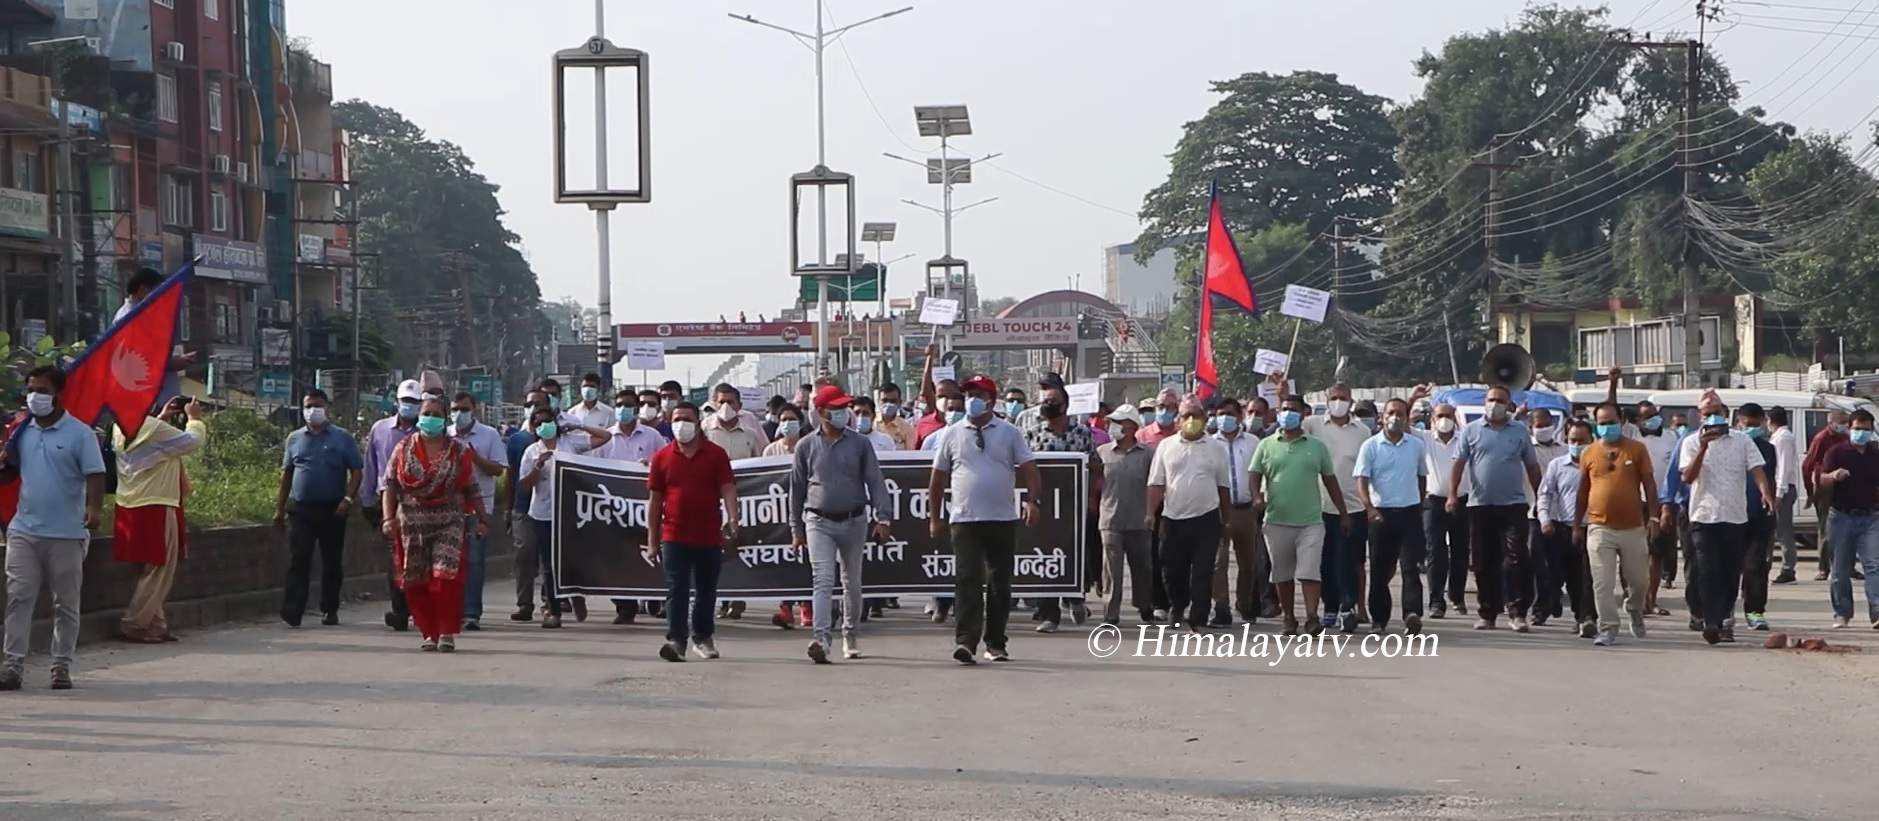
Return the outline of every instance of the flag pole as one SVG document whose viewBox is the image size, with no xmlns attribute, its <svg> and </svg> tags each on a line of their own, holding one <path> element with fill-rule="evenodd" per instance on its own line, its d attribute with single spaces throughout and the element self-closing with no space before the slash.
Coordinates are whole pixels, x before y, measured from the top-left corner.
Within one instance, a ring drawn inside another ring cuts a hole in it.
<svg viewBox="0 0 1879 821">
<path fill-rule="evenodd" d="M 1302 319 L 1295 319 L 1295 328 L 1290 347 L 1288 349 L 1286 368 L 1288 372 L 1293 370 L 1291 361 L 1296 349 L 1296 347 L 1302 327 Z"/>
</svg>

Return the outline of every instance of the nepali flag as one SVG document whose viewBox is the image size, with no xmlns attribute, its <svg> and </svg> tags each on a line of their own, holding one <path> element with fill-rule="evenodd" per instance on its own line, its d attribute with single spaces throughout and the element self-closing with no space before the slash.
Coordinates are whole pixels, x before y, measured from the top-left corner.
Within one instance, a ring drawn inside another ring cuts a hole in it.
<svg viewBox="0 0 1879 821">
<path fill-rule="evenodd" d="M 1205 249 L 1199 315 L 1196 327 L 1195 371 L 1197 395 L 1204 400 L 1216 394 L 1218 379 L 1210 337 L 1214 322 L 1214 304 L 1216 297 L 1257 317 L 1258 309 L 1250 280 L 1246 274 L 1241 257 L 1225 223 L 1219 200 L 1217 180 L 1211 186 L 1207 235 Z"/>
<path fill-rule="evenodd" d="M 195 273 L 196 262 L 191 261 L 166 279 L 83 352 L 67 370 L 62 398 L 64 410 L 85 425 L 94 425 L 105 411 L 109 411 L 126 437 L 134 439 L 158 399 L 182 314 L 184 289 Z"/>
</svg>

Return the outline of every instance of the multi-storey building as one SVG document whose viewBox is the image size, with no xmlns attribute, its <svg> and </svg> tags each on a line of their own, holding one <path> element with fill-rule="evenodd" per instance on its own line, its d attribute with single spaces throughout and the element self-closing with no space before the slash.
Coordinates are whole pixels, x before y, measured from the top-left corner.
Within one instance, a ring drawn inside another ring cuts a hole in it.
<svg viewBox="0 0 1879 821">
<path fill-rule="evenodd" d="M 7 329 L 29 332 L 49 325 L 65 337 L 89 337 L 100 331 L 122 300 L 121 282 L 144 264 L 172 271 L 194 256 L 203 260 L 185 299 L 184 343 L 207 354 L 196 378 L 206 380 L 213 361 L 216 387 L 290 399 L 299 376 L 292 369 L 310 343 L 300 331 L 351 307 L 351 238 L 339 207 L 344 175 L 344 136 L 332 124 L 331 68 L 289 43 L 280 0 L 0 0 L 0 150 L 0 318 Z M 76 290 L 79 309 L 69 318 L 59 311 L 65 290 Z M 333 341 L 322 337 L 311 344 L 322 353 Z M 69 168 L 68 184 L 56 183 L 61 168 Z"/>
</svg>

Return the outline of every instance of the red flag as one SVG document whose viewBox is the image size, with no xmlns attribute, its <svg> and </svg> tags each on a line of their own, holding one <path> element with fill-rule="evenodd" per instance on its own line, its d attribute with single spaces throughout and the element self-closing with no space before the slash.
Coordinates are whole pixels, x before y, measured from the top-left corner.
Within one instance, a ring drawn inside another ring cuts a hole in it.
<svg viewBox="0 0 1879 821">
<path fill-rule="evenodd" d="M 1210 299 L 1215 296 L 1224 298 L 1243 310 L 1254 314 L 1258 312 L 1254 294 L 1236 246 L 1225 224 L 1219 201 L 1216 183 L 1210 196 L 1209 216 L 1204 263 L 1203 291 Z"/>
<path fill-rule="evenodd" d="M 160 393 L 180 317 L 184 287 L 195 271 L 193 261 L 166 279 L 120 321 L 112 326 L 68 367 L 62 398 L 65 411 L 86 425 L 94 425 L 103 411 L 110 411 L 127 438 L 136 436 Z"/>
<path fill-rule="evenodd" d="M 1195 395 L 1203 401 L 1215 394 L 1218 380 L 1210 336 L 1212 331 L 1214 312 L 1211 301 L 1204 293 L 1196 332 L 1195 379 Z"/>
</svg>

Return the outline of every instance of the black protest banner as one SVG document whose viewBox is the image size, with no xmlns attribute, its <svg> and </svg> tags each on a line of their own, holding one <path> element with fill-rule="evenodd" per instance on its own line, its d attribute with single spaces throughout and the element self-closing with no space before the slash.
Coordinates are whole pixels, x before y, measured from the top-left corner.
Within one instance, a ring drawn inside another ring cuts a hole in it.
<svg viewBox="0 0 1879 821">
<path fill-rule="evenodd" d="M 554 516 L 552 558 L 558 589 L 563 594 L 663 599 L 666 585 L 663 565 L 647 553 L 647 466 L 560 453 L 553 467 Z M 792 551 L 789 525 L 790 457 L 767 457 L 733 462 L 740 516 L 738 543 L 727 550 L 719 584 L 720 599 L 805 599 L 813 592 L 808 558 Z M 879 454 L 890 497 L 890 540 L 868 544 L 863 578 L 867 596 L 946 595 L 954 589 L 954 559 L 947 538 L 932 538 L 927 519 L 931 453 L 885 452 Z M 1078 454 L 1038 453 L 1037 462 L 1041 477 L 1040 519 L 1036 525 L 1019 528 L 1013 571 L 1013 594 L 1024 596 L 1081 596 L 1085 571 L 1084 539 L 1089 494 L 1086 459 Z"/>
</svg>

